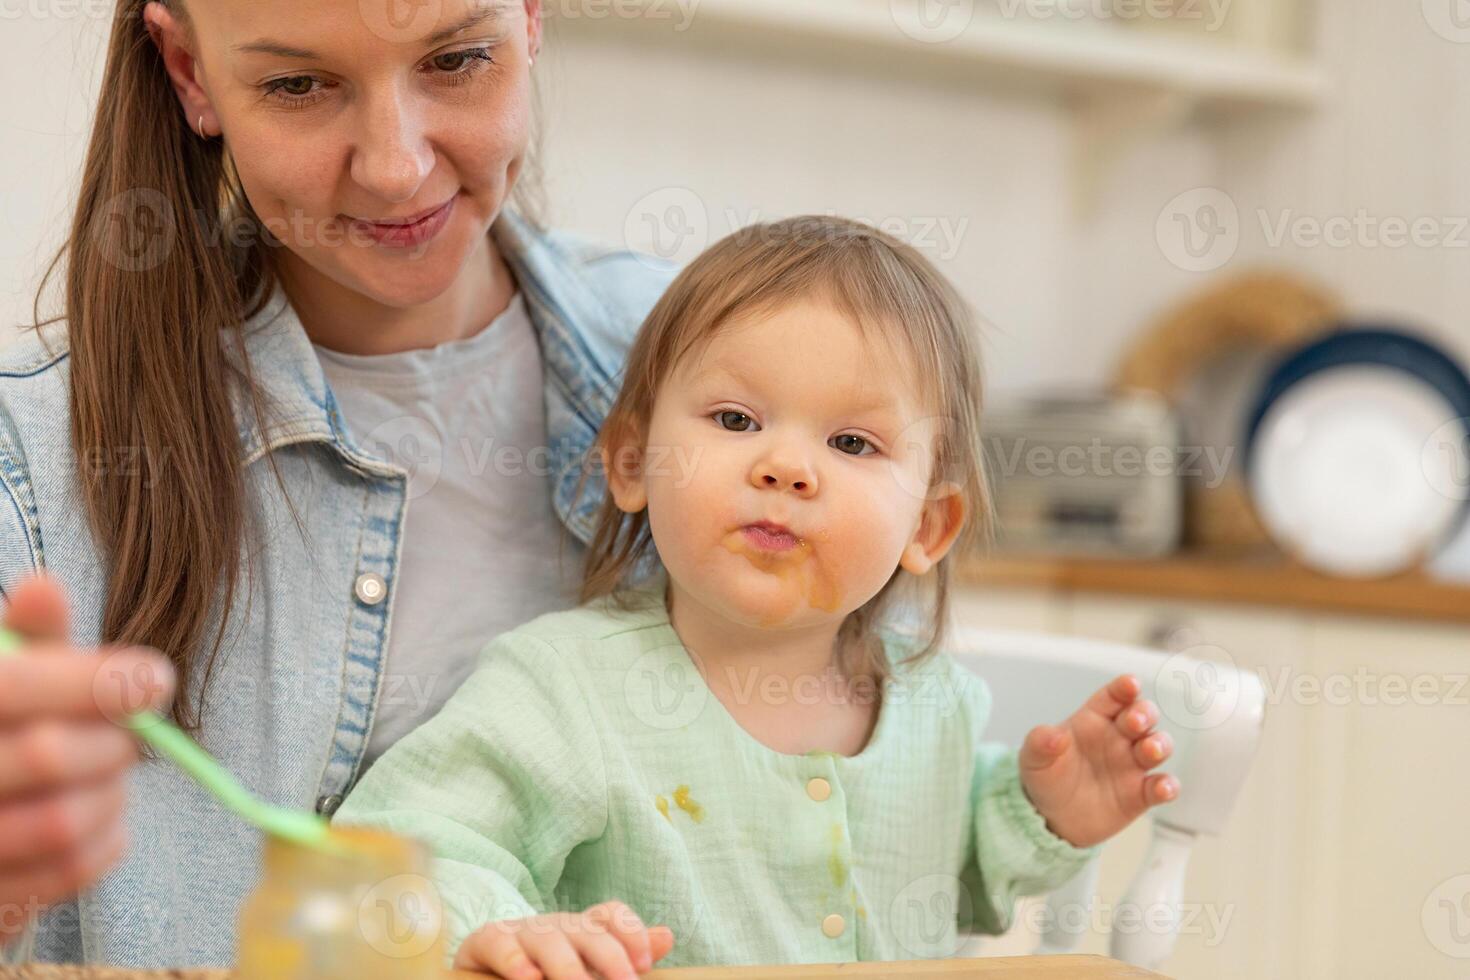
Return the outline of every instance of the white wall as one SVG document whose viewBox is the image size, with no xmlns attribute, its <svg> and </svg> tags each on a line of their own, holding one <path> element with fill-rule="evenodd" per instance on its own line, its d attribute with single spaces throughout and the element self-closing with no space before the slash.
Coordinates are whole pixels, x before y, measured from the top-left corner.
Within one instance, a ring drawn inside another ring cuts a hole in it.
<svg viewBox="0 0 1470 980">
<path fill-rule="evenodd" d="M 1455 42 L 1436 32 L 1425 12 L 1439 6 L 1447 11 L 1462 0 L 1424 0 L 1384 3 L 1379 0 L 1330 0 L 1318 21 L 1319 57 L 1331 73 L 1336 96 L 1297 125 L 1233 126 L 1222 141 L 1223 188 L 1235 198 L 1242 214 L 1242 240 L 1236 262 L 1284 262 L 1313 274 L 1342 293 L 1356 314 L 1394 318 L 1431 332 L 1470 362 L 1470 228 L 1470 213 L 1470 27 Z M 1276 248 L 1262 229 L 1261 209 L 1274 229 L 1288 210 L 1312 220 L 1353 219 L 1361 209 L 1370 220 L 1432 218 L 1440 245 L 1388 247 L 1379 232 L 1352 233 L 1350 247 L 1286 243 Z"/>
<path fill-rule="evenodd" d="M 0 113 L 0 344 L 12 337 L 15 323 L 31 323 L 32 299 L 41 273 L 68 230 L 96 96 L 113 5 L 96 0 L 80 0 L 75 5 L 7 2 L 0 4 Z M 43 305 L 42 316 L 54 312 Z"/>
<path fill-rule="evenodd" d="M 1121 342 L 1145 314 L 1189 278 L 1169 265 L 1153 242 L 1157 172 L 1164 170 L 1196 183 L 1215 171 L 1208 135 L 1188 128 L 1149 146 L 1108 182 L 1108 197 L 1095 217 L 1080 225 L 1070 195 L 1075 133 L 1069 108 L 1054 100 L 992 90 L 975 79 L 867 58 L 834 59 L 790 45 L 765 56 L 746 46 L 727 51 L 668 32 L 638 35 L 624 29 L 617 44 L 576 29 L 555 34 L 547 74 L 549 188 L 559 222 L 604 237 L 621 238 L 631 212 L 639 228 L 643 210 L 675 201 L 704 208 L 710 241 L 757 216 L 833 211 L 906 228 L 988 320 L 986 351 L 994 391 L 1075 382 L 1099 384 L 1109 376 Z M 1094 245 L 1093 222 L 1115 241 L 1143 236 L 1147 260 Z M 958 234 L 959 249 L 947 249 L 930 222 Z M 690 188 L 697 201 L 667 189 Z"/>
<path fill-rule="evenodd" d="M 683 199 L 706 215 L 710 242 L 754 219 L 832 211 L 900 227 L 944 267 L 994 325 L 989 346 L 1000 375 L 1018 382 L 1044 379 L 1059 367 L 1051 349 L 1057 326 L 1066 320 L 1067 295 L 1056 288 L 1058 275 L 1072 264 L 1066 200 L 1067 127 L 1057 106 L 985 98 L 959 85 L 895 75 L 859 63 L 835 72 L 790 60 L 756 59 L 741 53 L 721 54 L 677 41 L 662 47 L 612 48 L 575 34 L 557 38 L 548 81 L 548 185 L 562 222 L 604 237 L 622 237 L 631 211 L 636 245 L 644 209 Z M 695 197 L 669 193 L 665 188 L 688 188 Z"/>
</svg>

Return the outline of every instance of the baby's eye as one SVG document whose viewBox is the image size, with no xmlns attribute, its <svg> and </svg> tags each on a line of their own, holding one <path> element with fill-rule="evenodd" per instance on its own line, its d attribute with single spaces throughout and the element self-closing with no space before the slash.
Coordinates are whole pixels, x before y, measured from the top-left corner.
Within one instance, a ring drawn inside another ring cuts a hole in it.
<svg viewBox="0 0 1470 980">
<path fill-rule="evenodd" d="M 871 445 L 867 440 L 860 436 L 852 434 L 841 434 L 830 439 L 828 444 L 844 453 L 851 455 L 866 455 L 876 452 L 876 448 Z"/>
<path fill-rule="evenodd" d="M 759 431 L 759 426 L 747 415 L 734 411 L 724 411 L 716 413 L 713 417 L 724 428 L 731 431 Z"/>
</svg>

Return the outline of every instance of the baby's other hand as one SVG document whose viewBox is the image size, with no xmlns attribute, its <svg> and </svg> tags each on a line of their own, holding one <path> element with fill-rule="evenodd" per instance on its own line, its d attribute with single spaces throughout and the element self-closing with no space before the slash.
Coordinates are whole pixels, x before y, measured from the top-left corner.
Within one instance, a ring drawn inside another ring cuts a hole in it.
<svg viewBox="0 0 1470 980">
<path fill-rule="evenodd" d="M 606 980 L 634 980 L 637 974 L 648 971 L 673 948 L 673 933 L 665 926 L 646 927 L 635 913 L 623 903 L 613 901 L 594 906 L 581 913 L 561 913 L 486 923 L 466 939 L 455 956 L 454 969 L 486 972 L 510 980 L 591 980 L 593 970 Z"/>
<path fill-rule="evenodd" d="M 1107 839 L 1124 828 L 1149 807 L 1175 799 L 1180 789 L 1176 776 L 1147 772 L 1170 757 L 1174 743 L 1166 732 L 1153 730 L 1160 714 L 1154 702 L 1138 698 L 1142 685 L 1134 675 L 1121 675 L 1102 688 L 1060 726 L 1040 725 L 1029 732 L 1019 753 L 1020 776 L 1025 793 L 1045 819 L 1050 830 L 1077 847 L 1087 847 Z"/>
</svg>

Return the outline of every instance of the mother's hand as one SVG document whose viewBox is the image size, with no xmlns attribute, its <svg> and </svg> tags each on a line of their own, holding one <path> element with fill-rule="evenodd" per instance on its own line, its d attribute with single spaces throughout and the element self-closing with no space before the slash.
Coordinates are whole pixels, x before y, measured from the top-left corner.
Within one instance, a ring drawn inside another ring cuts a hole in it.
<svg viewBox="0 0 1470 980">
<path fill-rule="evenodd" d="M 13 589 L 3 622 L 29 640 L 20 656 L 0 657 L 0 947 L 20 936 L 31 917 L 44 906 L 70 897 L 92 883 L 118 860 L 127 846 L 123 819 L 128 770 L 139 759 L 135 737 L 115 723 L 143 707 L 166 707 L 174 686 L 173 666 L 156 651 L 134 648 L 84 649 L 68 646 L 68 607 L 61 589 L 51 580 L 38 576 Z"/>
</svg>

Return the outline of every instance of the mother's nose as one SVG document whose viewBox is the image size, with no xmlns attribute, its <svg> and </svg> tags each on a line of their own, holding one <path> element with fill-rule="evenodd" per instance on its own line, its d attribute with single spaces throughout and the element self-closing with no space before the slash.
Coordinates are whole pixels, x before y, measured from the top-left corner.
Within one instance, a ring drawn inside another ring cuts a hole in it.
<svg viewBox="0 0 1470 980">
<path fill-rule="evenodd" d="M 404 93 L 382 93 L 367 100 L 356 124 L 350 164 L 352 180 L 381 200 L 396 203 L 412 201 L 435 164 L 435 151 L 427 136 L 427 111 Z"/>
</svg>

